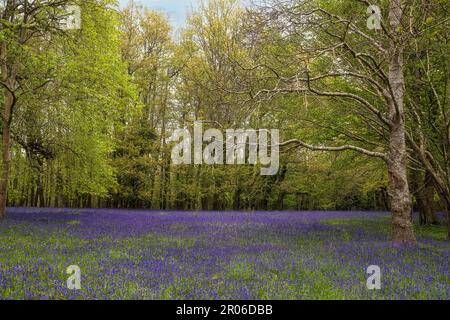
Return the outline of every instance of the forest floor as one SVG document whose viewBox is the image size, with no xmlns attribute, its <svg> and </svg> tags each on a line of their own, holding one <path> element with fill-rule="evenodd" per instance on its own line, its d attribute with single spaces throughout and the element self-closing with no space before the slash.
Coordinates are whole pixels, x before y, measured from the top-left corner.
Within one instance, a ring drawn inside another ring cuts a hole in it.
<svg viewBox="0 0 450 320">
<path fill-rule="evenodd" d="M 395 248 L 389 241 L 389 214 L 376 212 L 207 212 L 52 209 L 9 208 L 7 219 L 0 226 L 0 299 L 420 299 L 450 299 L 450 242 L 446 240 L 446 227 L 417 227 L 419 245 L 412 248 Z M 72 291 L 67 288 L 67 268 L 72 264 L 81 268 L 81 291 Z M 381 290 L 367 290 L 367 267 L 377 264 L 381 269 Z"/>
</svg>

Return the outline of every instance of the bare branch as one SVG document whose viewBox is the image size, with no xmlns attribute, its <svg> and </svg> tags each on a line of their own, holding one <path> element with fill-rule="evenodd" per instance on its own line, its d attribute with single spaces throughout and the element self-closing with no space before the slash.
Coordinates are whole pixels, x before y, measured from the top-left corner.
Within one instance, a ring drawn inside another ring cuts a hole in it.
<svg viewBox="0 0 450 320">
<path fill-rule="evenodd" d="M 335 152 L 339 152 L 348 150 L 355 151 L 368 156 L 373 157 L 380 158 L 387 161 L 387 154 L 384 153 L 367 150 L 363 148 L 351 145 L 347 145 L 335 147 L 323 146 L 316 146 L 308 144 L 301 140 L 293 139 L 280 144 L 280 146 L 285 146 L 295 144 L 299 147 L 303 147 L 312 151 L 320 151 Z"/>
</svg>

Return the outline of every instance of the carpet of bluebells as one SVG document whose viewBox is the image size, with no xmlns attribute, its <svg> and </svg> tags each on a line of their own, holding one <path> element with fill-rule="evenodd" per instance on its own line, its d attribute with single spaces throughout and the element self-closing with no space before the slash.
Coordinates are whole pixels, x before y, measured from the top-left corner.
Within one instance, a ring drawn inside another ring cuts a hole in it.
<svg viewBox="0 0 450 320">
<path fill-rule="evenodd" d="M 392 246 L 389 240 L 389 214 L 372 212 L 201 212 L 51 209 L 10 208 L 7 219 L 0 226 L 0 299 L 450 299 L 450 244 L 446 239 L 445 227 L 417 227 L 419 243 L 417 247 L 401 248 Z M 379 265 L 382 273 L 382 290 L 367 290 L 366 283 L 368 275 L 366 271 L 369 265 Z M 67 288 L 67 268 L 70 264 L 81 267 L 81 291 L 72 291 Z"/>
</svg>

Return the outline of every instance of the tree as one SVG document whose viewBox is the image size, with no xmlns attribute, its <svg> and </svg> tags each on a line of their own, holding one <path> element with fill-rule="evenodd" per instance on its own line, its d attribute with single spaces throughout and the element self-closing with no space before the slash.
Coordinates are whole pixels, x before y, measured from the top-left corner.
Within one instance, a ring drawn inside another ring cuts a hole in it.
<svg viewBox="0 0 450 320">
<path fill-rule="evenodd" d="M 392 221 L 392 234 L 394 243 L 415 243 L 415 237 L 411 217 L 411 200 L 407 176 L 408 157 L 405 126 L 405 72 L 404 51 L 414 38 L 406 28 L 409 16 L 406 14 L 413 4 L 419 9 L 422 2 L 392 0 L 385 2 L 381 11 L 387 13 L 387 23 L 380 21 L 380 30 L 370 30 L 367 26 L 367 18 L 365 14 L 370 4 L 365 1 L 334 2 L 318 1 L 276 1 L 262 9 L 263 15 L 256 15 L 256 22 L 265 29 L 266 33 L 260 32 L 260 40 L 265 37 L 285 48 L 282 54 L 272 55 L 272 61 L 284 61 L 280 64 L 296 66 L 284 70 L 269 62 L 267 58 L 261 63 L 257 63 L 254 67 L 263 70 L 273 78 L 272 87 L 251 93 L 252 97 L 285 94 L 306 94 L 325 98 L 329 100 L 344 100 L 353 111 L 372 128 L 375 136 L 386 140 L 383 148 L 369 149 L 363 144 L 334 146 L 312 145 L 298 139 L 287 140 L 283 145 L 294 145 L 316 151 L 339 151 L 350 150 L 362 153 L 368 156 L 382 158 L 386 164 L 389 180 L 389 193 L 391 201 Z"/>
<path fill-rule="evenodd" d="M 170 111 L 174 89 L 174 82 L 178 73 L 178 68 L 174 62 L 174 45 L 171 38 L 171 28 L 167 19 L 164 15 L 140 6 L 131 1 L 121 13 L 121 42 L 122 58 L 128 66 L 128 71 L 133 83 L 138 91 L 139 98 L 138 102 L 139 108 L 127 119 L 123 130 L 117 132 L 117 137 L 121 142 L 114 154 L 114 162 L 118 172 L 119 187 L 114 195 L 115 205 L 123 207 L 165 207 L 168 186 L 167 182 L 169 170 L 166 137 L 166 127 L 171 120 Z"/>
<path fill-rule="evenodd" d="M 413 38 L 407 48 L 406 80 L 408 113 L 408 123 L 407 140 L 414 161 L 413 165 L 418 174 L 423 176 L 424 183 L 419 186 L 428 194 L 419 195 L 419 203 L 423 200 L 429 202 L 434 200 L 435 189 L 437 190 L 447 214 L 448 232 L 450 238 L 450 106 L 448 100 L 448 92 L 449 78 L 448 69 L 449 63 L 448 46 L 449 40 L 448 35 L 449 23 L 448 15 L 450 3 L 443 1 L 428 1 L 427 3 L 419 2 L 413 2 L 409 8 L 409 15 L 415 19 L 411 19 L 408 28 L 409 32 Z M 429 209 L 431 205 L 425 205 L 424 211 L 429 217 L 429 223 L 435 222 Z"/>
<path fill-rule="evenodd" d="M 0 83 L 3 87 L 2 138 L 2 170 L 0 182 L 0 220 L 4 218 L 7 199 L 7 193 L 9 178 L 11 157 L 10 153 L 11 143 L 11 126 L 16 105 L 22 88 L 20 84 L 23 62 L 30 58 L 35 52 L 28 50 L 27 44 L 39 37 L 63 31 L 59 23 L 64 16 L 64 6 L 73 3 L 72 1 L 59 0 L 53 1 L 3 0 L 1 8 L 0 43 L 1 82 Z"/>
<path fill-rule="evenodd" d="M 34 12 L 28 6 L 23 12 L 41 13 L 25 32 L 27 42 L 15 43 L 15 37 L 8 40 L 9 50 L 16 49 L 20 54 L 9 53 L 8 64 L 17 65 L 14 112 L 10 117 L 7 129 L 12 138 L 10 145 L 4 151 L 12 147 L 12 178 L 16 185 L 21 184 L 21 194 L 9 200 L 24 202 L 30 205 L 51 205 L 84 206 L 91 202 L 92 196 L 105 196 L 114 185 L 114 173 L 108 157 L 113 147 L 113 131 L 120 126 L 119 116 L 126 113 L 132 99 L 132 93 L 125 67 L 120 58 L 116 13 L 108 7 L 110 1 L 87 1 L 79 4 L 82 11 L 82 28 L 78 30 L 63 30 L 58 27 L 58 20 L 64 13 L 62 5 L 67 3 L 59 2 L 39 3 L 50 7 L 36 6 Z M 52 24 L 45 26 L 52 17 L 56 20 L 54 30 Z M 47 12 L 52 13 L 54 8 L 55 16 L 48 17 Z M 23 169 L 30 175 L 21 176 Z M 28 165 L 24 169 L 24 158 Z"/>
</svg>

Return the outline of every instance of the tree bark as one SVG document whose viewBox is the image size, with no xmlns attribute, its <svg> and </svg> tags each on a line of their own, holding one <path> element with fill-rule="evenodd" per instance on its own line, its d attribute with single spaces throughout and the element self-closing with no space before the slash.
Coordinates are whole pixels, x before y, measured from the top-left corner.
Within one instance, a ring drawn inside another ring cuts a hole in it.
<svg viewBox="0 0 450 320">
<path fill-rule="evenodd" d="M 410 177 L 411 189 L 412 192 L 415 196 L 417 208 L 419 212 L 420 216 L 420 225 L 427 225 L 434 224 L 432 225 L 440 224 L 436 215 L 434 201 L 435 190 L 432 177 L 428 171 L 423 175 L 420 171 L 416 170 L 412 170 Z"/>
<path fill-rule="evenodd" d="M 450 239 L 450 201 L 448 204 L 447 202 L 446 209 L 447 222 L 448 234 L 448 239 Z"/>
<path fill-rule="evenodd" d="M 447 197 L 447 195 L 443 194 L 442 193 L 441 198 L 443 203 L 444 209 L 444 214 L 445 212 L 447 222 L 448 238 L 450 241 L 450 197 Z"/>
<path fill-rule="evenodd" d="M 389 23 L 392 36 L 388 52 L 389 74 L 388 72 L 389 88 L 386 96 L 388 103 L 390 127 L 389 143 L 388 152 L 387 163 L 389 179 L 389 193 L 391 200 L 392 224 L 392 234 L 393 242 L 397 244 L 411 244 L 416 242 L 416 239 L 413 226 L 411 219 L 412 205 L 407 176 L 407 155 L 405 131 L 404 106 L 405 84 L 404 74 L 403 47 L 402 31 L 400 30 L 403 13 L 402 0 L 391 0 L 389 8 Z"/>
<path fill-rule="evenodd" d="M 10 165 L 10 122 L 11 114 L 14 102 L 14 98 L 11 92 L 10 92 L 5 89 L 4 102 L 4 107 L 2 115 L 2 166 L 0 184 L 0 222 L 4 219 L 6 215 L 7 197 L 9 177 Z"/>
<path fill-rule="evenodd" d="M 437 218 L 435 210 L 434 201 L 435 189 L 434 187 L 432 175 L 427 171 L 425 174 L 423 188 L 424 210 L 425 220 L 425 224 L 430 224 L 435 225 L 439 224 L 438 218 Z"/>
<path fill-rule="evenodd" d="M 16 103 L 16 97 L 14 92 L 17 82 L 18 64 L 8 61 L 8 49 L 9 49 L 7 40 L 3 39 L 0 45 L 1 77 L 1 81 L 3 88 L 3 100 L 2 123 L 2 135 L 1 148 L 2 166 L 0 176 L 0 222 L 5 218 L 6 214 L 7 198 L 11 157 L 10 150 L 11 131 L 10 131 L 13 109 Z M 15 0 L 8 0 L 5 7 L 3 9 L 3 13 L 1 18 L 5 21 L 10 21 L 14 17 L 16 5 L 17 4 Z M 18 39 L 21 44 L 25 38 L 25 28 L 19 28 L 18 35 Z M 26 17 L 24 17 L 25 22 L 27 22 Z M 3 22 L 1 27 L 3 30 Z"/>
<path fill-rule="evenodd" d="M 416 208 L 419 213 L 419 219 L 420 225 L 421 225 L 425 224 L 424 205 L 423 199 L 423 195 L 421 191 L 421 176 L 420 171 L 412 169 L 410 175 L 410 185 L 412 196 L 413 194 L 416 201 L 415 202 L 416 206 L 413 205 L 413 212 Z"/>
<path fill-rule="evenodd" d="M 406 161 L 407 157 L 406 146 L 404 136 L 404 127 L 397 125 L 391 127 L 391 135 L 388 158 L 387 162 L 389 178 L 389 195 L 391 199 L 392 225 L 392 235 L 394 243 L 401 244 L 416 242 L 413 226 L 411 219 L 412 206 L 407 177 L 407 170 Z"/>
</svg>

